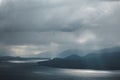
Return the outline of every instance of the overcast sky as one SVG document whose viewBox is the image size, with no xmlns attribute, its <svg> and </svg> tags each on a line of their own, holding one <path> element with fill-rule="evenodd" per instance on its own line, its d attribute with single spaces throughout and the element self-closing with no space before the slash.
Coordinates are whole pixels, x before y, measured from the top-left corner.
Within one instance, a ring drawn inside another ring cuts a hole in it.
<svg viewBox="0 0 120 80">
<path fill-rule="evenodd" d="M 117 46 L 119 46 L 120 44 L 120 4 L 119 0 L 66 0 L 0 0 L 0 55 L 25 56 L 25 57 L 30 56 L 37 56 L 41 54 L 41 53 L 53 55 L 57 54 L 65 50 L 70 49 L 77 49 L 81 50 L 86 53 L 90 51 L 97 50 L 108 47 Z"/>
</svg>

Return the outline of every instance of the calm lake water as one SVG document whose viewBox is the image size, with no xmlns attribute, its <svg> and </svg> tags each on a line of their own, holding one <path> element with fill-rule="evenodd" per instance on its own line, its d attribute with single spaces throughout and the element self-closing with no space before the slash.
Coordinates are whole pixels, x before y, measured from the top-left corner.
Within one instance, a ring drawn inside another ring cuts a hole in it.
<svg viewBox="0 0 120 80">
<path fill-rule="evenodd" d="M 93 70 L 89 70 L 73 69 L 66 69 L 54 68 L 44 67 L 38 66 L 36 59 L 35 61 L 26 61 L 28 62 L 21 61 L 23 62 L 19 61 L 14 61 L 10 62 L 12 61 L 5 63 L 1 63 L 0 66 L 0 80 L 120 80 L 120 71 L 107 71 Z M 42 59 L 41 61 L 43 61 Z"/>
</svg>

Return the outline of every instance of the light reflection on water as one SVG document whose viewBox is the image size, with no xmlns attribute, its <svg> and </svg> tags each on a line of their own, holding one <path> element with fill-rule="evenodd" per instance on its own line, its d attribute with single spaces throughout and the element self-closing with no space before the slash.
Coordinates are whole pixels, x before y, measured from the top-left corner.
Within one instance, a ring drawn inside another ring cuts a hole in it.
<svg viewBox="0 0 120 80">
<path fill-rule="evenodd" d="M 19 60 L 16 65 L 16 63 L 12 64 L 14 63 L 3 63 L 0 65 L 0 69 L 2 72 L 0 73 L 0 80 L 120 80 L 120 71 L 108 71 L 110 70 L 105 71 L 99 70 L 92 70 L 76 69 L 69 69 L 55 68 L 45 67 L 36 65 L 36 63 L 31 63 L 27 64 L 19 63 Z M 4 77 L 1 77 L 2 76 L 4 75 Z M 33 61 L 34 62 L 37 60 Z"/>
<path fill-rule="evenodd" d="M 41 61 L 47 61 L 47 59 L 41 59 L 43 60 L 40 59 L 38 60 L 15 60 L 7 61 L 5 62 L 14 63 L 30 63 L 41 62 L 39 61 L 43 62 Z"/>
<path fill-rule="evenodd" d="M 36 71 L 32 73 L 36 74 L 41 75 L 39 74 L 46 75 L 52 75 L 50 76 L 55 75 L 59 75 L 66 76 L 64 75 L 69 76 L 83 77 L 108 77 L 119 76 L 120 75 L 120 71 L 108 71 L 94 70 L 89 70 L 75 69 L 50 69 L 52 70 L 44 71 Z"/>
<path fill-rule="evenodd" d="M 109 71 L 104 71 L 90 70 L 70 70 L 68 71 L 66 70 L 62 71 L 66 74 L 77 76 L 90 77 L 100 77 L 111 76 L 111 72 Z"/>
</svg>

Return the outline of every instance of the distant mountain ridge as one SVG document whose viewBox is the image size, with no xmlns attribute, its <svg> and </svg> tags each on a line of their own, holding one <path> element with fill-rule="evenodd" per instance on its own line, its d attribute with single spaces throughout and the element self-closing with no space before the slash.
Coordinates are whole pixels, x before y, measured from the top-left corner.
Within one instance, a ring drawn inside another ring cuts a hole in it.
<svg viewBox="0 0 120 80">
<path fill-rule="evenodd" d="M 3 61 L 16 60 L 26 60 L 39 59 L 48 59 L 46 58 L 31 58 L 19 57 L 7 56 L 0 56 L 0 62 Z"/>
<path fill-rule="evenodd" d="M 73 68 L 77 69 L 75 68 L 80 69 L 98 69 L 102 70 L 100 69 L 104 70 L 108 69 L 109 70 L 120 70 L 120 47 L 116 47 L 114 48 L 109 48 L 103 49 L 97 52 L 94 52 L 85 56 L 82 56 L 82 57 L 78 55 L 73 54 L 73 55 L 68 56 L 64 58 L 56 58 L 52 60 L 43 62 L 39 62 L 39 65 L 42 66 L 56 67 L 63 68 Z"/>
<path fill-rule="evenodd" d="M 82 50 L 74 49 L 70 49 L 66 50 L 58 54 L 57 57 L 62 58 L 72 55 L 83 55 L 83 51 Z"/>
</svg>

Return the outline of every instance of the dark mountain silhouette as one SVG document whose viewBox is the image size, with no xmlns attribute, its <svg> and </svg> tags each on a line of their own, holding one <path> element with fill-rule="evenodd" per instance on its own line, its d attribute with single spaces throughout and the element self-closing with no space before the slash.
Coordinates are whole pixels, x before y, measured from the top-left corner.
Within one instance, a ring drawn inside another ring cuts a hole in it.
<svg viewBox="0 0 120 80">
<path fill-rule="evenodd" d="M 99 51 L 94 52 L 85 56 L 81 56 L 83 57 L 74 54 L 66 57 L 64 58 L 56 58 L 52 60 L 49 61 L 39 62 L 39 65 L 42 66 L 56 67 L 63 68 L 68 68 L 83 69 L 93 69 L 108 70 L 120 70 L 120 48 L 118 47 L 114 47 L 116 48 L 109 48 L 103 49 Z"/>
<path fill-rule="evenodd" d="M 39 62 L 39 65 L 42 66 L 56 67 L 63 68 L 80 68 L 80 66 L 83 66 L 83 62 L 80 57 L 80 56 L 75 55 L 77 56 L 73 55 L 70 55 L 72 56 L 69 56 L 65 58 L 54 58 L 54 59 L 49 61 Z M 78 58 L 79 56 L 79 59 L 75 59 L 76 56 Z M 78 63 L 79 63 L 79 64 L 78 65 Z"/>
<path fill-rule="evenodd" d="M 35 59 L 33 60 L 38 59 L 48 59 L 46 58 L 31 58 L 19 57 L 7 56 L 0 56 L 0 62 L 4 61 L 15 60 L 32 60 Z"/>
<path fill-rule="evenodd" d="M 4 61 L 11 60 L 20 60 L 24 58 L 18 57 L 6 56 L 1 56 L 0 59 L 0 61 Z"/>
</svg>

